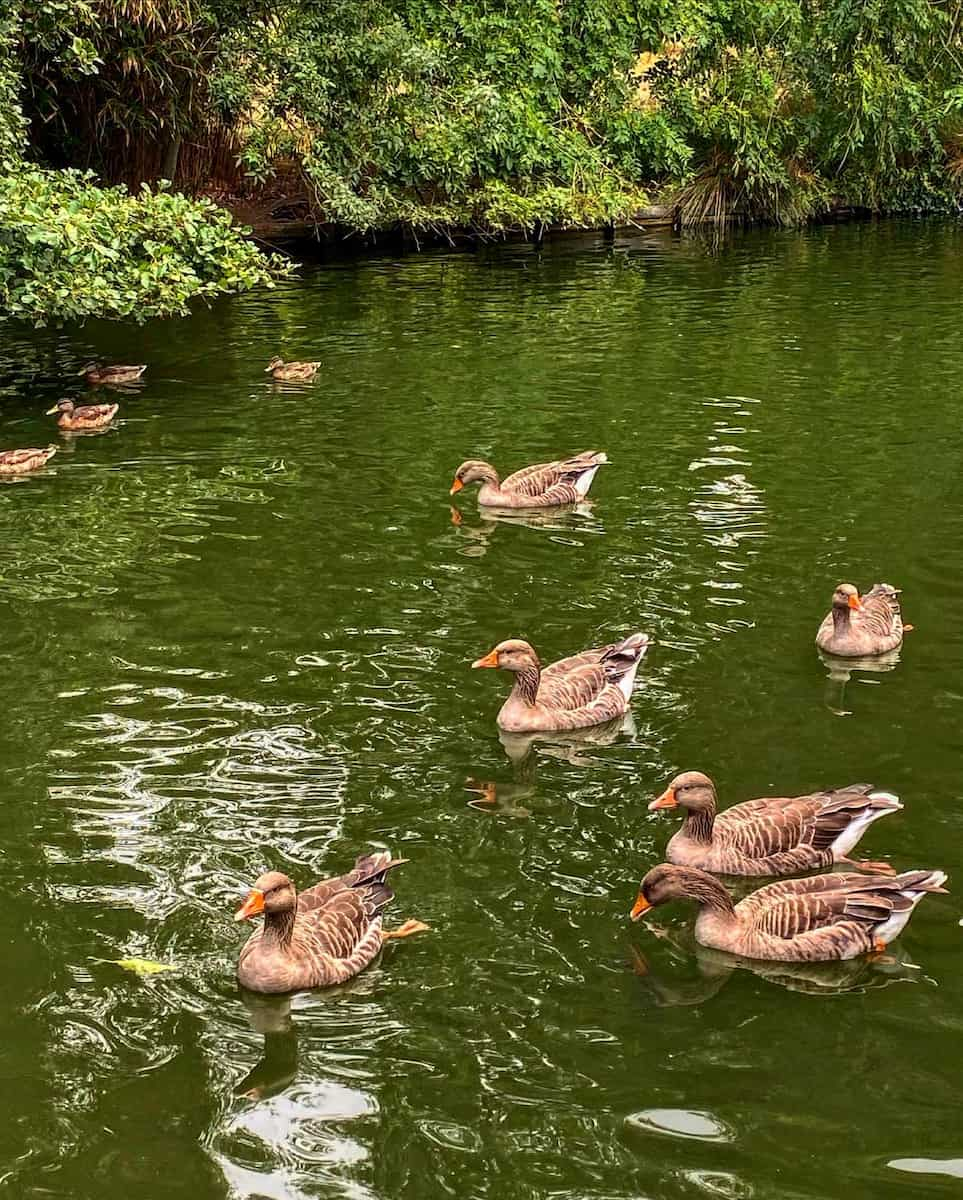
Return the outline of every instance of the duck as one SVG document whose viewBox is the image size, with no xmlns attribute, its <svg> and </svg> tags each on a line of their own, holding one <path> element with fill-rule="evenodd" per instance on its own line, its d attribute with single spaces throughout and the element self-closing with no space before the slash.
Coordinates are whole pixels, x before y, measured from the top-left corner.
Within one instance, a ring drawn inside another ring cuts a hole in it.
<svg viewBox="0 0 963 1200">
<path fill-rule="evenodd" d="M 28 448 L 0 451 L 0 475 L 19 475 L 28 473 L 44 467 L 57 452 L 57 446 L 50 445 L 45 448 Z"/>
<path fill-rule="evenodd" d="M 945 893 L 946 873 L 941 870 L 913 870 L 891 875 L 832 873 L 775 882 L 758 889 L 735 905 L 728 890 L 715 877 L 700 869 L 663 863 L 649 871 L 643 879 L 630 915 L 635 922 L 652 908 L 675 899 L 693 900 L 699 907 L 694 936 L 701 945 L 751 959 L 788 962 L 848 960 L 863 954 L 879 953 L 902 932 L 919 901 L 927 894 Z"/>
<path fill-rule="evenodd" d="M 46 415 L 54 415 L 59 413 L 58 426 L 64 431 L 92 431 L 106 428 L 118 413 L 119 404 L 107 404 L 83 406 L 76 406 L 72 399 L 62 399 L 48 411 Z"/>
<path fill-rule="evenodd" d="M 515 680 L 511 694 L 496 717 L 499 728 L 510 733 L 528 733 L 585 728 L 612 720 L 628 710 L 638 668 L 650 644 L 650 639 L 645 633 L 637 632 L 619 642 L 581 652 L 553 663 L 543 669 L 534 648 L 525 640 L 512 639 L 499 643 L 487 655 L 471 663 L 473 668 L 497 668 L 515 673 Z"/>
<path fill-rule="evenodd" d="M 841 657 L 862 657 L 883 655 L 901 646 L 904 631 L 899 600 L 900 591 L 890 584 L 876 583 L 869 592 L 861 596 L 854 584 L 844 583 L 838 586 L 833 594 L 831 610 L 821 623 L 816 638 L 816 646 L 826 653 Z"/>
<path fill-rule="evenodd" d="M 669 841 L 665 854 L 669 863 L 729 875 L 752 876 L 782 876 L 842 863 L 879 873 L 892 872 L 887 863 L 855 862 L 847 857 L 872 822 L 904 807 L 897 796 L 862 783 L 795 797 L 769 797 L 745 801 L 717 814 L 717 795 L 712 779 L 699 771 L 686 771 L 674 777 L 663 793 L 649 804 L 649 811 L 682 808 L 686 820 Z"/>
<path fill-rule="evenodd" d="M 393 858 L 388 850 L 359 856 L 350 872 L 317 883 L 299 894 L 289 876 L 275 870 L 259 876 L 234 918 L 240 922 L 263 914 L 263 924 L 251 934 L 240 953 L 236 975 L 242 987 L 254 992 L 277 994 L 337 985 L 354 977 L 372 962 L 388 938 L 402 938 L 429 928 L 421 922 L 409 920 L 392 932 L 382 929 L 382 911 L 395 895 L 386 882 L 387 873 L 408 860 Z"/>
<path fill-rule="evenodd" d="M 282 381 L 308 381 L 314 378 L 321 364 L 320 362 L 286 362 L 278 356 L 274 356 L 265 369 L 265 373 L 271 373 L 274 379 Z"/>
<path fill-rule="evenodd" d="M 96 362 L 87 363 L 77 374 L 83 376 L 89 384 L 95 385 L 106 384 L 120 384 L 134 382 L 141 378 L 147 368 L 147 364 L 131 365 L 102 365 Z"/>
<path fill-rule="evenodd" d="M 599 466 L 609 462 L 604 452 L 585 451 L 568 459 L 533 465 L 518 470 L 501 481 L 495 468 L 483 460 L 467 460 L 457 468 L 449 495 L 454 495 L 469 484 L 480 483 L 479 501 L 480 505 L 508 509 L 549 507 L 578 503 L 587 495 Z"/>
</svg>

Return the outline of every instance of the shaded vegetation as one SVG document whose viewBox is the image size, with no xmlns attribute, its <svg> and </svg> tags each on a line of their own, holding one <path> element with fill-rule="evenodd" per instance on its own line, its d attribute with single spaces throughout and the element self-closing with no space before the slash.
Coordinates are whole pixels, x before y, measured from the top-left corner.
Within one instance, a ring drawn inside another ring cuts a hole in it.
<svg viewBox="0 0 963 1200">
<path fill-rule="evenodd" d="M 963 0 L 399 0 L 291 0 L 280 7 L 257 0 L 22 0 L 0 28 L 0 147 L 53 167 L 91 169 L 106 182 L 155 185 L 158 180 L 254 211 L 295 205 L 302 216 L 360 232 L 398 226 L 443 231 L 457 226 L 492 232 L 551 224 L 591 225 L 629 220 L 646 201 L 670 199 L 682 223 L 713 221 L 735 214 L 789 224 L 839 205 L 902 211 L 958 210 L 963 192 Z M 256 260 L 230 262 L 223 286 L 240 286 L 259 275 Z M 217 282 L 202 268 L 203 291 Z"/>
</svg>

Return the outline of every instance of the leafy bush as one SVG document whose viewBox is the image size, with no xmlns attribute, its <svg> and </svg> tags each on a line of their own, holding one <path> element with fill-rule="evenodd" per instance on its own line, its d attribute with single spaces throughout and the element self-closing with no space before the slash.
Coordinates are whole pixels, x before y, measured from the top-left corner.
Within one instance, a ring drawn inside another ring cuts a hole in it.
<svg viewBox="0 0 963 1200">
<path fill-rule="evenodd" d="M 163 190 L 132 195 L 123 187 L 105 188 L 96 186 L 91 175 L 73 171 L 54 172 L 25 167 L 0 178 L 0 305 L 11 315 L 40 323 L 50 319 L 82 319 L 93 316 L 136 319 L 186 313 L 190 299 L 270 284 L 279 267 L 246 241 L 228 213 L 205 200 L 196 201 Z"/>
</svg>

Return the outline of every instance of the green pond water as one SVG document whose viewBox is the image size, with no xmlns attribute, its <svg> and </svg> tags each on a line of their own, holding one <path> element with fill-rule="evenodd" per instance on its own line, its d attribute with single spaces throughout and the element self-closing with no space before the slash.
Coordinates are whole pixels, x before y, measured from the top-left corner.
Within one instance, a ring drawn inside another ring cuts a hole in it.
<svg viewBox="0 0 963 1200">
<path fill-rule="evenodd" d="M 963 1172 L 961 915 L 963 656 L 963 386 L 960 369 L 963 230 L 959 225 L 893 223 L 738 236 L 721 248 L 659 235 L 311 267 L 275 291 L 226 301 L 187 320 L 42 332 L 4 326 L 0 343 L 0 446 L 61 444 L 45 474 L 0 486 L 0 930 L 1 1180 L 8 1195 L 43 1198 L 544 1198 L 563 1199 L 958 1196 Z M 628 922 L 639 877 L 660 859 L 676 821 L 645 806 L 679 768 L 709 771 L 724 803 L 866 780 L 901 794 L 906 810 L 872 827 L 860 850 L 901 867 L 945 867 L 953 893 L 926 899 L 887 962 L 763 973 L 696 951 L 685 905 Z M 304 885 L 341 870 L 372 843 L 405 855 L 388 924 L 420 917 L 433 931 L 394 946 L 351 987 L 268 1002 L 239 995 L 233 965 L 246 934 L 231 917 L 248 884 L 268 866 Z M 639 628 L 658 639 L 641 670 L 631 725 L 582 741 L 503 746 L 493 721 L 510 680 L 468 666 L 504 636 L 527 636 L 548 660 Z M 471 492 L 451 511 L 447 487 L 460 460 L 484 456 L 504 470 L 592 446 L 609 452 L 587 510 L 530 524 L 481 518 Z M 846 675 L 821 663 L 812 640 L 837 582 L 899 584 L 910 633 L 898 662 Z M 151 364 L 144 388 L 121 394 L 116 428 L 67 442 L 43 413 L 59 396 L 83 391 L 73 372 L 91 357 Z M 315 385 L 272 385 L 261 368 L 274 352 L 324 363 Z M 135 957 L 175 968 L 141 976 L 110 961 Z"/>
</svg>

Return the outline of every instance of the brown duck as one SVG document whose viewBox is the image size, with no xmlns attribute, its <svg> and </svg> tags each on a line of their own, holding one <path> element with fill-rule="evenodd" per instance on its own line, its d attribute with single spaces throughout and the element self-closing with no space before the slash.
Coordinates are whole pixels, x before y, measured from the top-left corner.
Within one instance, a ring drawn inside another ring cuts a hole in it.
<svg viewBox="0 0 963 1200">
<path fill-rule="evenodd" d="M 816 644 L 825 653 L 842 657 L 859 657 L 880 655 L 896 649 L 902 642 L 904 629 L 899 602 L 899 590 L 888 584 L 879 583 L 861 597 L 854 585 L 845 583 L 838 586 L 833 595 L 831 611 L 824 619 L 817 633 Z"/>
<path fill-rule="evenodd" d="M 699 907 L 694 936 L 701 945 L 752 959 L 792 962 L 846 960 L 865 953 L 878 952 L 897 937 L 907 923 L 917 903 L 928 893 L 942 893 L 946 875 L 943 871 L 912 870 L 895 875 L 825 874 L 794 880 L 784 880 L 761 887 L 735 905 L 724 885 L 700 869 L 664 864 L 647 872 L 630 915 L 635 921 L 653 907 L 675 899 L 692 899 Z"/>
<path fill-rule="evenodd" d="M 278 356 L 274 356 L 265 369 L 266 373 L 270 373 L 274 379 L 281 381 L 308 381 L 314 378 L 321 364 L 320 362 L 286 362 Z"/>
<path fill-rule="evenodd" d="M 731 875 L 787 875 L 843 863 L 880 873 L 893 870 L 885 863 L 851 861 L 847 856 L 873 821 L 903 808 L 897 797 L 865 783 L 791 798 L 761 798 L 740 803 L 717 814 L 716 790 L 710 777 L 694 770 L 677 775 L 659 797 L 649 804 L 649 811 L 682 808 L 685 818 L 683 826 L 669 841 L 665 856 L 670 863 Z"/>
<path fill-rule="evenodd" d="M 0 451 L 0 475 L 17 475 L 29 473 L 44 467 L 57 452 L 57 447 L 52 445 L 45 448 L 28 448 Z"/>
<path fill-rule="evenodd" d="M 449 494 L 455 494 L 469 484 L 480 483 L 479 503 L 484 506 L 507 508 L 538 508 L 578 503 L 587 495 L 599 466 L 608 462 L 607 456 L 600 452 L 586 451 L 565 460 L 528 466 L 517 471 L 501 482 L 494 467 L 481 460 L 469 460 L 461 464 L 455 474 Z"/>
<path fill-rule="evenodd" d="M 87 382 L 91 385 L 132 383 L 140 379 L 147 368 L 147 364 L 131 365 L 104 365 L 94 362 L 85 365 L 78 373 L 86 378 Z"/>
<path fill-rule="evenodd" d="M 577 729 L 609 721 L 627 712 L 639 665 L 649 645 L 649 639 L 645 633 L 634 633 L 623 641 L 583 652 L 558 661 L 543 669 L 533 647 L 526 641 L 515 639 L 502 642 L 484 657 L 472 663 L 473 668 L 499 668 L 514 673 L 515 681 L 511 694 L 500 710 L 497 719 L 500 729 L 517 733 Z"/>
<path fill-rule="evenodd" d="M 411 919 L 391 933 L 382 929 L 382 910 L 394 897 L 385 880 L 388 871 L 408 860 L 392 858 L 388 851 L 359 856 L 349 873 L 323 881 L 299 894 L 290 879 L 280 872 L 269 872 L 259 877 L 234 919 L 241 922 L 263 913 L 264 921 L 243 946 L 238 963 L 238 979 L 243 987 L 263 993 L 282 993 L 340 984 L 360 973 L 377 956 L 385 939 L 404 937 L 429 927 Z"/>
<path fill-rule="evenodd" d="M 92 431 L 106 428 L 113 420 L 119 409 L 119 404 L 106 404 L 77 407 L 71 399 L 63 399 L 48 411 L 46 415 L 60 414 L 57 424 L 64 431 Z"/>
</svg>

